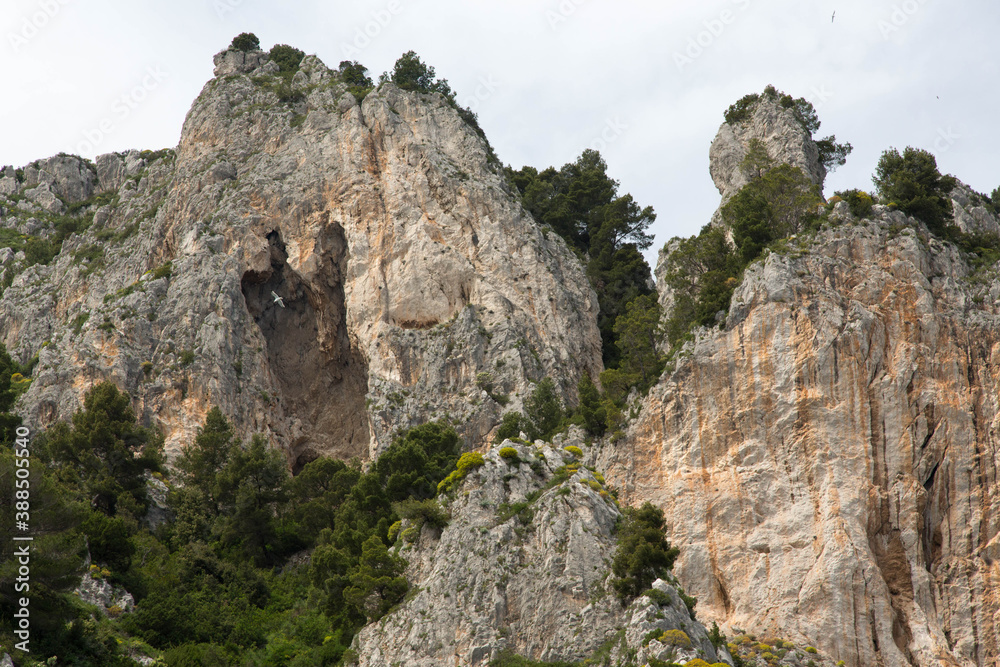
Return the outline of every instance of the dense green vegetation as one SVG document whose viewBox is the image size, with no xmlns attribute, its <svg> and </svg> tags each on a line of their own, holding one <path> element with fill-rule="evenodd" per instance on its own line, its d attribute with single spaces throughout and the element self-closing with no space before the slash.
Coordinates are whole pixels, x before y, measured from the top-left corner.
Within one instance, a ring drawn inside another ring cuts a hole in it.
<svg viewBox="0 0 1000 667">
<path fill-rule="evenodd" d="M 233 50 L 237 50 L 245 52 L 259 50 L 260 46 L 259 38 L 252 33 L 242 33 L 234 38 L 229 48 Z"/>
<path fill-rule="evenodd" d="M 272 61 L 279 66 L 279 72 L 285 75 L 290 74 L 292 75 L 299 70 L 299 67 L 305 55 L 303 51 L 285 44 L 277 44 L 270 49 L 269 54 Z"/>
<path fill-rule="evenodd" d="M 0 342 L 0 447 L 8 447 L 13 444 L 17 427 L 21 425 L 22 419 L 11 411 L 20 394 L 26 391 L 31 381 L 30 377 L 37 360 L 37 356 L 24 366 L 17 363 L 9 354 L 5 346 Z"/>
<path fill-rule="evenodd" d="M 624 518 L 618 528 L 618 545 L 612 564 L 613 579 L 612 584 L 619 599 L 626 605 L 641 594 L 658 578 L 666 578 L 679 554 L 677 547 L 671 547 L 664 534 L 664 512 L 647 502 L 641 508 L 626 508 Z"/>
<path fill-rule="evenodd" d="M 656 219 L 652 207 L 640 208 L 630 194 L 618 195 L 619 183 L 608 176 L 606 163 L 597 151 L 587 150 L 575 161 L 557 169 L 551 167 L 540 172 L 531 166 L 515 171 L 508 168 L 508 176 L 520 193 L 525 207 L 540 224 L 548 226 L 562 237 L 585 258 L 587 275 L 598 296 L 600 311 L 598 322 L 602 337 L 604 364 L 609 368 L 617 366 L 622 355 L 615 343 L 614 325 L 617 318 L 634 298 L 653 293 L 650 284 L 651 272 L 640 251 L 651 246 L 652 238 L 645 230 Z"/>
<path fill-rule="evenodd" d="M 441 526 L 448 517 L 433 498 L 457 459 L 461 441 L 450 427 L 432 422 L 401 433 L 369 472 L 362 472 L 360 466 L 323 458 L 310 462 L 293 479 L 284 458 L 257 436 L 244 444 L 219 409 L 211 409 L 195 440 L 178 460 L 179 478 L 166 497 L 171 519 L 152 529 L 148 523 L 148 476 L 161 477 L 160 434 L 137 425 L 130 398 L 109 382 L 94 386 L 70 424 L 58 424 L 34 439 L 32 503 L 45 508 L 32 513 L 32 526 L 40 552 L 32 561 L 32 604 L 46 620 L 30 655 L 14 654 L 25 665 L 58 654 L 62 665 L 131 664 L 122 657 L 127 649 L 161 656 L 166 665 L 334 665 L 342 658 L 355 632 L 399 604 L 409 587 L 403 574 L 406 563 L 393 551 L 388 529 L 401 518 Z M 94 564 L 91 575 L 130 591 L 138 602 L 135 611 L 104 616 L 69 594 L 80 578 L 88 548 Z M 13 567 L 5 557 L 0 572 L 4 624 L 0 629 L 0 640 L 10 646 Z M 0 476 L 4 522 L 11 522 L 12 450 L 5 445 Z M 0 392 L 4 407 L 10 404 L 9 393 Z"/>
<path fill-rule="evenodd" d="M 926 151 L 908 146 L 901 155 L 895 147 L 885 151 L 879 161 L 873 179 L 882 202 L 896 205 L 902 211 L 923 221 L 932 233 L 941 236 L 947 236 L 954 233 L 948 229 L 953 217 L 951 200 L 946 196 L 956 185 L 954 177 L 941 175 L 937 168 L 935 156 Z"/>
<path fill-rule="evenodd" d="M 373 89 L 374 83 L 367 73 L 368 69 L 357 61 L 342 61 L 339 65 L 338 73 L 342 80 L 348 87 L 348 91 L 357 98 L 359 102 Z"/>
<path fill-rule="evenodd" d="M 507 177 L 521 195 L 524 206 L 538 222 L 560 235 L 583 259 L 589 280 L 598 297 L 599 307 L 598 324 L 602 339 L 602 353 L 605 370 L 599 378 L 605 394 L 598 392 L 593 378 L 580 379 L 580 405 L 563 419 L 556 431 L 538 427 L 534 416 L 507 413 L 500 433 L 505 438 L 523 431 L 530 437 L 547 439 L 570 423 L 581 424 L 591 435 L 600 436 L 608 430 L 617 431 L 622 421 L 624 404 L 633 387 L 644 393 L 657 381 L 665 364 L 657 346 L 662 333 L 659 323 L 661 313 L 651 282 L 651 270 L 640 252 L 653 242 L 646 230 L 656 217 L 651 207 L 640 207 L 630 194 L 619 194 L 619 183 L 607 174 L 607 165 L 598 152 L 587 149 L 577 160 L 558 169 L 551 167 L 541 171 L 529 166 L 516 171 L 508 167 Z"/>
</svg>

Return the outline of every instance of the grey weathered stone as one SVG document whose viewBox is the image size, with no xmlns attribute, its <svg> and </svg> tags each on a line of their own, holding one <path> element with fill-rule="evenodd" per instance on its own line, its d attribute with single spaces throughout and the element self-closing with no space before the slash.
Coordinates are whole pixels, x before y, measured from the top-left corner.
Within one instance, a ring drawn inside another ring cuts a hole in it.
<svg viewBox="0 0 1000 667">
<path fill-rule="evenodd" d="M 1000 236 L 1000 218 L 985 207 L 971 188 L 963 183 L 959 182 L 949 195 L 953 205 L 954 221 L 961 231 L 967 233 Z"/>
<path fill-rule="evenodd" d="M 95 161 L 97 170 L 98 182 L 98 189 L 101 191 L 116 191 L 121 188 L 126 177 L 126 173 L 125 164 L 121 156 L 116 153 L 98 155 Z"/>
<path fill-rule="evenodd" d="M 993 665 L 998 655 L 1000 597 L 993 582 L 1000 572 L 1000 524 L 992 518 L 1000 504 L 1000 488 L 975 481 L 994 478 L 999 465 L 991 424 L 1000 419 L 998 368 L 993 350 L 1000 344 L 1000 282 L 989 269 L 973 282 L 962 254 L 898 211 L 877 205 L 868 222 L 848 221 L 812 238 L 792 239 L 788 254 L 770 254 L 750 267 L 735 293 L 724 330 L 702 330 L 643 403 L 642 413 L 619 443 L 605 448 L 597 461 L 630 504 L 648 500 L 665 509 L 671 537 L 682 553 L 675 571 L 705 619 L 814 645 L 848 665 Z"/>
<path fill-rule="evenodd" d="M 0 195 L 7 196 L 15 193 L 19 190 L 19 185 L 13 176 L 5 176 L 0 179 Z"/>
<path fill-rule="evenodd" d="M 110 378 L 132 394 L 141 418 L 164 429 L 171 457 L 193 437 L 211 405 L 218 405 L 245 437 L 261 431 L 299 463 L 322 453 L 369 459 L 387 445 L 398 428 L 448 416 L 470 443 L 479 442 L 496 426 L 504 409 L 494 398 L 480 399 L 475 377 L 484 371 L 496 375 L 497 394 L 510 395 L 509 409 L 519 409 L 536 380 L 551 375 L 568 401 L 582 372 L 596 376 L 601 369 L 596 299 L 577 258 L 557 235 L 545 235 L 519 205 L 482 140 L 441 97 L 407 93 L 388 83 L 358 103 L 315 57 L 304 60 L 303 101 L 291 109 L 245 70 L 263 65 L 265 54 L 221 54 L 222 75 L 208 83 L 188 114 L 176 156 L 101 156 L 97 166 L 99 188 L 117 184 L 116 206 L 97 210 L 94 224 L 51 264 L 19 275 L 0 301 L 0 337 L 20 360 L 30 358 L 47 339 L 57 343 L 21 402 L 29 423 L 38 427 L 72 414 L 89 385 Z M 102 270 L 90 271 L 73 251 L 106 242 Z M 143 275 L 171 260 L 170 277 L 150 282 Z M 273 309 L 270 291 L 282 293 L 287 309 Z M 90 317 L 77 334 L 71 324 L 86 313 Z M 184 350 L 195 351 L 194 364 L 180 363 Z M 295 113 L 306 115 L 302 125 L 289 125 Z M 140 369 L 143 361 L 154 364 L 148 375 Z"/>
<path fill-rule="evenodd" d="M 619 631 L 623 635 L 611 658 L 621 665 L 629 648 L 643 655 L 667 654 L 659 644 L 643 646 L 644 637 L 653 629 L 684 629 L 693 646 L 676 652 L 676 658 L 703 656 L 714 663 L 716 655 L 703 626 L 692 618 L 673 585 L 660 580 L 654 585 L 671 598 L 663 607 L 642 596 L 625 609 L 611 593 L 610 564 L 615 549 L 614 530 L 621 513 L 597 476 L 582 466 L 563 483 L 552 486 L 555 471 L 563 465 L 580 463 L 566 450 L 539 442 L 534 445 L 506 441 L 486 453 L 484 466 L 474 469 L 444 503 L 452 518 L 441 532 L 425 526 L 419 534 L 405 521 L 400 536 L 395 547 L 409 562 L 407 575 L 414 594 L 384 619 L 365 628 L 355 639 L 354 648 L 363 667 L 386 667 L 397 664 L 420 667 L 448 664 L 484 665 L 506 650 L 541 661 L 584 660 Z M 510 516 L 512 504 L 530 501 L 527 512 Z M 500 457 L 501 448 L 516 449 L 517 459 Z"/>
<path fill-rule="evenodd" d="M 25 196 L 33 202 L 49 213 L 58 214 L 64 213 L 66 209 L 65 205 L 56 196 L 47 183 L 40 183 L 33 188 L 29 189 L 24 192 Z"/>
<path fill-rule="evenodd" d="M 827 171 L 820 161 L 818 149 L 809 132 L 797 119 L 791 110 L 783 107 L 776 101 L 762 96 L 747 120 L 733 124 L 723 122 L 710 148 L 710 173 L 723 199 L 723 204 L 744 185 L 749 181 L 739 166 L 746 154 L 751 140 L 756 139 L 761 141 L 776 164 L 788 164 L 800 168 L 821 190 Z"/>
<path fill-rule="evenodd" d="M 238 74 L 246 74 L 256 69 L 269 59 L 268 55 L 264 52 L 259 50 L 246 52 L 232 49 L 228 49 L 215 55 L 214 59 L 215 69 L 213 74 L 217 77 Z"/>
</svg>

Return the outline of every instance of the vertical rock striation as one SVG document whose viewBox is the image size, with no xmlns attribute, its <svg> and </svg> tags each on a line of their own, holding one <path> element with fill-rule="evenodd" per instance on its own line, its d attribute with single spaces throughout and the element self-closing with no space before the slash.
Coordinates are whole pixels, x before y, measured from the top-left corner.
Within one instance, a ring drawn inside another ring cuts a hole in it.
<svg viewBox="0 0 1000 667">
<path fill-rule="evenodd" d="M 631 504 L 649 500 L 665 509 L 672 539 L 682 552 L 676 570 L 705 618 L 759 633 L 769 633 L 812 644 L 850 666 L 994 665 L 1000 657 L 1000 499 L 997 425 L 1000 421 L 1000 283 L 989 269 L 973 274 L 959 250 L 930 237 L 918 222 L 879 206 L 868 221 L 854 220 L 843 203 L 834 212 L 834 226 L 751 265 L 737 290 L 723 330 L 702 330 L 682 352 L 675 369 L 651 391 L 624 441 L 604 449 L 598 462 Z"/>
<path fill-rule="evenodd" d="M 5 188 L 36 194 L 19 201 L 28 207 L 4 219 L 4 227 L 33 219 L 45 230 L 48 208 L 105 190 L 108 199 L 93 203 L 94 224 L 65 240 L 62 251 L 49 265 L 18 263 L 18 275 L 0 300 L 0 338 L 24 361 L 40 350 L 37 377 L 21 404 L 29 422 L 40 427 L 72 414 L 87 386 L 109 377 L 136 397 L 141 416 L 164 429 L 170 453 L 188 443 L 210 407 L 218 404 L 245 434 L 266 432 L 299 464 L 323 454 L 366 459 L 375 456 L 397 429 L 435 418 L 450 418 L 470 443 L 480 441 L 498 422 L 505 395 L 516 409 L 533 382 L 552 375 L 568 400 L 580 373 L 601 371 L 596 299 L 577 258 L 556 235 L 544 235 L 516 200 L 484 141 L 441 96 L 406 92 L 386 83 L 359 102 L 317 58 L 308 56 L 289 84 L 264 53 L 226 52 L 216 57 L 216 74 L 189 110 L 177 151 L 101 156 L 94 167 L 70 174 L 79 158 L 55 158 L 28 172 L 24 183 L 5 175 Z M 490 373 L 491 395 L 477 387 L 477 375 Z"/>
</svg>

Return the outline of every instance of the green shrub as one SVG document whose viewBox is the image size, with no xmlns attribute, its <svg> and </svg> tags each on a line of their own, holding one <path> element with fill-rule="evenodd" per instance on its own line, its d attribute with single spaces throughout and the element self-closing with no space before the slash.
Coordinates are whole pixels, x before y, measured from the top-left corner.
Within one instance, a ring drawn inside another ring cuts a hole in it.
<svg viewBox="0 0 1000 667">
<path fill-rule="evenodd" d="M 900 210 L 923 221 L 932 233 L 941 236 L 950 235 L 953 216 L 952 203 L 948 195 L 957 182 L 950 176 L 942 176 L 938 170 L 935 157 L 925 150 L 908 147 L 901 153 L 895 148 L 884 151 L 878 163 L 873 178 L 881 201 L 895 203 Z"/>
<path fill-rule="evenodd" d="M 480 389 L 488 393 L 488 394 L 492 392 L 494 385 L 494 379 L 491 373 L 487 372 L 479 372 L 476 377 L 476 386 Z"/>
<path fill-rule="evenodd" d="M 402 525 L 402 521 L 395 521 L 390 527 L 387 534 L 387 538 L 390 543 L 394 543 L 399 535 Z"/>
<path fill-rule="evenodd" d="M 713 646 L 718 649 L 727 644 L 725 633 L 722 633 L 717 623 L 713 621 L 711 630 L 708 633 L 708 637 Z"/>
<path fill-rule="evenodd" d="M 163 653 L 163 659 L 168 667 L 227 667 L 230 663 L 225 651 L 222 647 L 213 644 L 203 643 L 185 644 L 168 649 Z"/>
<path fill-rule="evenodd" d="M 35 237 L 29 237 L 25 243 L 23 248 L 26 262 L 29 266 L 36 264 L 46 265 L 50 263 L 60 251 L 60 245 L 49 240 Z"/>
<path fill-rule="evenodd" d="M 534 516 L 534 512 L 531 508 L 533 501 L 531 498 L 524 501 L 512 504 L 502 503 L 497 507 L 497 524 L 503 524 L 512 517 L 516 516 L 521 524 L 526 525 L 531 523 Z"/>
<path fill-rule="evenodd" d="M 192 364 L 195 360 L 195 354 L 193 350 L 183 350 L 180 354 L 179 361 L 182 366 L 188 366 Z"/>
<path fill-rule="evenodd" d="M 740 124 L 749 118 L 752 112 L 760 98 L 760 95 L 752 93 L 746 95 L 736 102 L 729 106 L 724 115 L 726 122 L 732 125 Z"/>
<path fill-rule="evenodd" d="M 519 462 L 519 455 L 517 449 L 510 447 L 505 447 L 500 449 L 499 453 L 500 457 L 513 463 Z"/>
<path fill-rule="evenodd" d="M 678 592 L 679 596 L 684 603 L 687 608 L 693 621 L 695 618 L 695 614 L 694 610 L 697 603 L 697 599 L 693 596 L 687 595 L 683 589 L 679 589 Z"/>
<path fill-rule="evenodd" d="M 444 423 L 430 422 L 410 429 L 395 439 L 392 448 L 381 456 L 373 466 L 373 471 L 391 501 L 401 501 L 409 498 L 426 499 L 435 497 L 438 481 L 447 476 L 460 449 L 461 442 L 453 428 Z"/>
<path fill-rule="evenodd" d="M 438 494 L 447 493 L 454 489 L 466 476 L 468 472 L 476 468 L 485 464 L 485 460 L 481 453 L 477 452 L 467 452 L 460 457 L 456 465 L 456 469 L 438 484 Z"/>
<path fill-rule="evenodd" d="M 576 457 L 582 457 L 583 453 L 580 447 L 573 445 L 571 445 L 564 448 L 564 450 Z"/>
<path fill-rule="evenodd" d="M 298 71 L 301 63 L 305 55 L 303 51 L 285 44 L 277 44 L 269 52 L 270 59 L 278 65 L 280 74 L 291 75 Z"/>
<path fill-rule="evenodd" d="M 449 513 L 433 498 L 419 500 L 410 498 L 394 505 L 394 509 L 399 516 L 412 522 L 418 529 L 426 523 L 442 530 L 448 523 L 450 519 Z"/>
<path fill-rule="evenodd" d="M 603 435 L 607 427 L 607 409 L 603 406 L 600 394 L 588 373 L 583 373 L 578 384 L 578 407 L 579 419 L 588 434 L 598 437 Z"/>
<path fill-rule="evenodd" d="M 866 191 L 855 189 L 835 192 L 835 196 L 847 202 L 851 213 L 854 217 L 861 218 L 865 218 L 870 215 L 873 209 L 874 201 L 872 197 Z"/>
<path fill-rule="evenodd" d="M 260 42 L 256 35 L 252 33 L 242 33 L 234 38 L 230 46 L 230 50 L 236 50 L 246 52 L 258 50 L 260 49 Z"/>
<path fill-rule="evenodd" d="M 434 68 L 423 63 L 415 52 L 411 50 L 403 54 L 395 63 L 391 77 L 392 82 L 400 88 L 407 90 L 426 93 L 437 92 L 449 97 L 454 96 L 446 80 L 437 80 Z"/>
<path fill-rule="evenodd" d="M 814 647 L 810 646 L 808 646 L 803 649 L 807 653 L 814 654 L 818 654 L 818 650 Z"/>
<path fill-rule="evenodd" d="M 146 361 L 141 363 L 141 368 L 143 372 L 146 376 L 150 375 L 153 369 L 153 365 L 151 361 Z"/>
<path fill-rule="evenodd" d="M 494 442 L 498 444 L 505 440 L 518 438 L 521 432 L 526 432 L 531 429 L 527 424 L 524 415 L 518 412 L 508 412 L 503 414 L 502 420 L 495 437 Z"/>
<path fill-rule="evenodd" d="M 663 633 L 660 639 L 661 643 L 682 648 L 691 648 L 692 643 L 688 635 L 680 629 L 671 629 L 664 632 Z"/>
<path fill-rule="evenodd" d="M 642 595 L 648 597 L 655 603 L 660 606 L 665 606 L 671 604 L 671 597 L 666 593 L 658 589 L 650 588 L 642 593 Z"/>
<path fill-rule="evenodd" d="M 164 278 L 170 278 L 172 273 L 172 262 L 168 262 L 156 268 L 152 271 L 152 277 L 154 280 Z"/>
<path fill-rule="evenodd" d="M 70 325 L 75 335 L 79 335 L 81 332 L 84 325 L 88 320 L 91 314 L 87 312 L 82 312 L 76 316 Z"/>
<path fill-rule="evenodd" d="M 627 508 L 617 534 L 617 547 L 612 564 L 613 579 L 612 584 L 620 600 L 625 604 L 629 603 L 658 578 L 666 577 L 680 552 L 677 548 L 671 547 L 664 534 L 664 516 L 662 511 L 647 502 L 640 508 Z"/>
<path fill-rule="evenodd" d="M 525 403 L 525 412 L 530 428 L 528 435 L 531 440 L 540 439 L 549 441 L 563 426 L 565 415 L 561 400 L 556 391 L 555 385 L 551 378 L 546 377 L 538 383 Z"/>
</svg>

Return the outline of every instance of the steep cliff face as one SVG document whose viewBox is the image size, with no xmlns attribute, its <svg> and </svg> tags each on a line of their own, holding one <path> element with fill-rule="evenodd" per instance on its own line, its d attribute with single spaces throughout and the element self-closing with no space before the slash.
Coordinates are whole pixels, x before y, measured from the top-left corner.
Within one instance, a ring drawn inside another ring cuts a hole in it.
<svg viewBox="0 0 1000 667">
<path fill-rule="evenodd" d="M 827 172 L 820 160 L 819 150 L 810 133 L 796 117 L 792 109 L 783 106 L 773 97 L 764 94 L 753 107 L 747 118 L 739 122 L 722 124 L 710 148 L 710 173 L 724 203 L 741 188 L 749 182 L 747 175 L 739 167 L 753 140 L 759 140 L 767 149 L 768 155 L 778 164 L 784 163 L 799 168 L 816 184 L 822 187 Z"/>
<path fill-rule="evenodd" d="M 108 199 L 88 202 L 94 223 L 68 238 L 51 264 L 26 267 L 23 254 L 5 260 L 17 275 L 0 300 L 0 338 L 22 362 L 39 352 L 37 376 L 20 405 L 29 422 L 42 427 L 73 412 L 87 386 L 109 377 L 136 398 L 140 415 L 166 432 L 168 453 L 188 442 L 212 405 L 219 405 L 245 433 L 266 432 L 299 463 L 319 455 L 372 458 L 398 428 L 447 415 L 471 443 L 480 441 L 499 420 L 501 406 L 476 385 L 477 375 L 489 373 L 494 395 L 508 394 L 515 409 L 532 381 L 551 375 L 569 399 L 580 372 L 600 372 L 600 340 L 596 325 L 597 302 L 577 259 L 555 235 L 544 235 L 511 194 L 484 142 L 440 96 L 405 92 L 388 83 L 359 102 L 316 57 L 307 57 L 287 89 L 265 53 L 226 51 L 216 57 L 216 78 L 207 84 L 190 111 L 176 152 L 100 156 L 93 166 L 71 157 L 54 158 L 2 179 L 3 226 L 52 235 L 51 214 L 101 191 Z"/>
<path fill-rule="evenodd" d="M 612 665 L 639 664 L 651 657 L 682 662 L 699 657 L 713 663 L 729 654 L 718 656 L 703 625 L 692 617 L 673 584 L 658 580 L 653 586 L 663 594 L 659 602 L 643 595 L 625 609 L 611 592 L 610 564 L 615 551 L 614 528 L 621 515 L 616 503 L 603 487 L 603 477 L 582 466 L 576 456 L 559 447 L 543 444 L 528 445 L 508 441 L 486 453 L 484 465 L 470 474 L 446 505 L 452 519 L 441 532 L 426 524 L 409 545 L 400 537 L 400 554 L 409 560 L 408 577 L 414 595 L 387 617 L 365 628 L 354 641 L 360 666 L 385 667 L 402 664 L 414 667 L 432 667 L 445 664 L 484 665 L 506 651 L 544 661 L 583 660 L 600 651 Z M 683 633 L 683 641 L 668 641 L 663 632 Z"/>
<path fill-rule="evenodd" d="M 675 368 L 650 393 L 624 441 L 604 449 L 599 464 L 632 504 L 649 499 L 666 510 L 672 538 L 682 551 L 677 570 L 680 581 L 698 600 L 703 618 L 812 643 L 849 665 L 994 665 L 1000 656 L 1000 536 L 997 427 L 1000 384 L 1000 284 L 993 269 L 973 273 L 959 251 L 930 237 L 916 221 L 878 205 L 869 220 L 852 219 L 845 203 L 836 206 L 831 229 L 790 241 L 785 251 L 770 254 L 747 269 L 722 330 L 702 330 L 682 352 Z M 986 226 L 997 222 L 985 212 L 962 209 L 957 217 L 978 215 Z"/>
<path fill-rule="evenodd" d="M 750 109 L 746 118 L 738 122 L 726 122 L 721 125 L 710 147 L 710 174 L 722 198 L 709 223 L 715 226 L 723 226 L 721 211 L 723 205 L 749 182 L 749 175 L 740 167 L 754 143 L 759 142 L 774 164 L 787 164 L 800 169 L 813 183 L 822 188 L 827 172 L 820 158 L 820 152 L 810 133 L 790 108 L 783 107 L 776 98 L 764 94 Z M 677 247 L 678 240 L 674 239 L 663 246 L 659 252 L 654 272 L 657 284 L 659 302 L 665 313 L 671 311 L 675 297 L 666 280 L 670 255 Z"/>
</svg>

